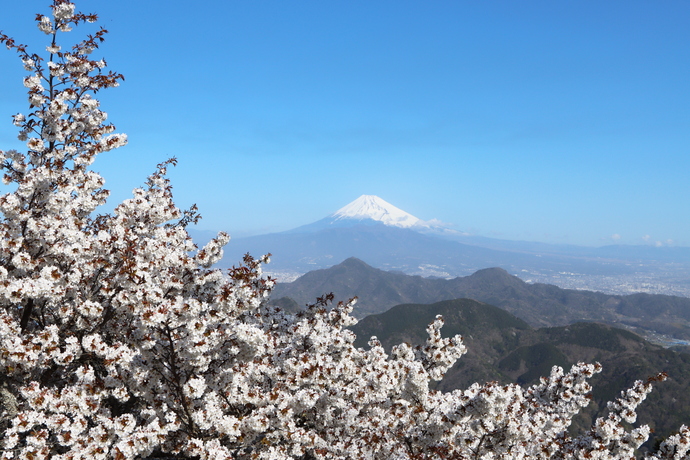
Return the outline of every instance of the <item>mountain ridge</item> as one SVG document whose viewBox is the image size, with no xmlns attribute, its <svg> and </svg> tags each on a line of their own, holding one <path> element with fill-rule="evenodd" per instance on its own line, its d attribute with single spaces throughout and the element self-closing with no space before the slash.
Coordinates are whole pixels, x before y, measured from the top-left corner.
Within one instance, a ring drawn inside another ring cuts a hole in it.
<svg viewBox="0 0 690 460">
<path fill-rule="evenodd" d="M 461 298 L 468 298 L 487 303 L 503 309 L 526 321 L 533 327 L 545 327 L 564 326 L 579 321 L 597 321 L 629 328 L 635 328 L 643 333 L 667 335 L 680 340 L 690 340 L 690 299 L 684 297 L 646 294 L 615 295 L 592 291 L 563 289 L 553 285 L 538 283 L 528 283 L 498 267 L 480 270 L 468 276 L 449 279 L 432 279 L 381 270 L 371 266 L 359 259 L 349 258 L 341 263 L 326 269 L 312 271 L 290 283 L 277 283 L 274 293 L 275 298 L 289 297 L 303 305 L 313 302 L 318 297 L 330 292 L 342 300 L 357 296 L 358 300 L 353 314 L 360 318 L 373 314 L 381 313 L 396 305 L 409 303 L 424 304 Z"/>
</svg>

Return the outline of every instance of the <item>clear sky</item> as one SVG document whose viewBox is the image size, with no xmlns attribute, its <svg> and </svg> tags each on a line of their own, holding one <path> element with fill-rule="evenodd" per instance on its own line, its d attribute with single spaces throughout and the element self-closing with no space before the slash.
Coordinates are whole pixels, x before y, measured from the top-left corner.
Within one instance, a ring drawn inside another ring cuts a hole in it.
<svg viewBox="0 0 690 460">
<path fill-rule="evenodd" d="M 198 229 L 225 230 L 236 236 L 289 229 L 321 219 L 363 194 L 376 195 L 423 220 L 438 219 L 460 230 L 491 237 L 589 245 L 657 243 L 690 246 L 690 4 L 687 0 L 409 1 L 207 0 L 195 3 L 147 0 L 77 0 L 77 10 L 98 13 L 109 34 L 98 54 L 127 79 L 119 88 L 100 93 L 103 108 L 120 132 L 128 133 L 130 144 L 98 159 L 93 167 L 105 176 L 113 204 L 126 198 L 160 162 L 174 155 L 180 163 L 171 173 L 178 205 L 197 203 L 204 217 Z M 0 48 L 0 149 L 19 147 L 10 115 L 26 111 L 22 66 L 15 54 Z M 32 21 L 37 12 L 48 14 L 48 0 L 0 0 L 0 30 L 41 50 L 47 43 Z M 94 26 L 83 26 L 61 37 L 65 46 L 82 38 Z"/>
</svg>

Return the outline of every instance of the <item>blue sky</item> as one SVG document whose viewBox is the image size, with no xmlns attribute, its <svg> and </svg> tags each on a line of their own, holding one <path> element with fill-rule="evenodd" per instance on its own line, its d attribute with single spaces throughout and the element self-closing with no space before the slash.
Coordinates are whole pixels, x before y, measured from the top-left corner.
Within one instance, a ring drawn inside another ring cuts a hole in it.
<svg viewBox="0 0 690 460">
<path fill-rule="evenodd" d="M 568 1 L 289 1 L 211 0 L 195 3 L 119 0 L 84 0 L 76 3 L 79 10 L 99 13 L 100 24 L 111 32 L 98 54 L 127 79 L 120 87 L 100 94 L 102 105 L 120 132 L 128 133 L 130 145 L 100 157 L 93 167 L 105 176 L 113 205 L 129 196 L 159 162 L 175 155 L 180 163 L 170 174 L 179 206 L 197 203 L 203 216 L 198 229 L 225 230 L 236 236 L 285 230 L 321 219 L 363 194 L 374 194 L 421 219 L 438 219 L 460 230 L 491 237 L 598 246 L 613 243 L 690 245 L 689 180 L 690 168 L 690 1 Z M 26 111 L 22 67 L 13 52 L 0 51 L 0 148 L 19 148 L 10 115 Z M 0 30 L 41 50 L 47 43 L 32 21 L 36 12 L 48 13 L 49 1 L 2 1 Z M 94 29 L 84 26 L 61 37 L 68 45 Z"/>
</svg>

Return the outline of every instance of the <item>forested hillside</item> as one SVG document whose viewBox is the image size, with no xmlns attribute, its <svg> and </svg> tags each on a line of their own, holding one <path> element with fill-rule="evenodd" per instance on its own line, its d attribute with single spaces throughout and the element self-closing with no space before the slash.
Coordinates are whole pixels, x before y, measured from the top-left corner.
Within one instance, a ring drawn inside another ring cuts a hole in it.
<svg viewBox="0 0 690 460">
<path fill-rule="evenodd" d="M 590 425 L 593 419 L 605 413 L 606 403 L 619 395 L 621 388 L 628 388 L 636 379 L 644 380 L 661 372 L 668 373 L 668 380 L 659 385 L 638 410 L 640 420 L 654 428 L 656 438 L 666 438 L 679 424 L 690 420 L 690 354 L 675 352 L 650 343 L 628 331 L 602 324 L 582 322 L 560 327 L 532 328 L 526 322 L 503 310 L 488 304 L 468 299 L 459 299 L 431 304 L 406 304 L 396 306 L 381 314 L 368 316 L 351 328 L 357 335 L 356 345 L 364 347 L 371 336 L 376 336 L 388 351 L 395 345 L 404 342 L 421 346 L 426 340 L 425 326 L 440 314 L 446 321 L 441 333 L 445 336 L 462 335 L 468 351 L 448 372 L 436 388 L 447 391 L 459 388 L 465 389 L 475 382 L 495 380 L 502 383 L 516 383 L 527 386 L 536 383 L 556 365 L 567 368 L 579 362 L 601 362 L 603 372 L 592 379 L 594 389 L 592 402 L 576 420 L 574 427 L 580 429 Z"/>
</svg>

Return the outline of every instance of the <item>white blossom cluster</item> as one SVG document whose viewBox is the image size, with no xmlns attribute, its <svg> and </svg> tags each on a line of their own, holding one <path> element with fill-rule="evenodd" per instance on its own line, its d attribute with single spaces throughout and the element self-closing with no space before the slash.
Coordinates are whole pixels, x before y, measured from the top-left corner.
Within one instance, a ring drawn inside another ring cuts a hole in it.
<svg viewBox="0 0 690 460">
<path fill-rule="evenodd" d="M 13 191 L 0 196 L 0 459 L 134 459 L 160 455 L 207 459 L 631 459 L 650 433 L 646 425 L 629 430 L 624 423 L 634 423 L 636 407 L 651 389 L 650 383 L 639 382 L 609 406 L 609 416 L 597 420 L 589 432 L 573 437 L 567 431 L 573 416 L 590 401 L 587 379 L 600 370 L 598 365 L 577 364 L 567 373 L 558 368 L 532 388 L 486 383 L 448 393 L 430 390 L 430 380 L 439 380 L 465 351 L 460 337 L 442 338 L 440 316 L 429 327 L 427 345 L 415 348 L 401 343 L 388 356 L 375 337 L 370 340 L 368 349 L 354 348 L 352 302 L 329 307 L 332 296 L 323 298 L 296 315 L 287 315 L 266 303 L 273 281 L 261 275 L 262 262 L 246 256 L 244 264 L 226 273 L 213 268 L 229 238 L 224 232 L 200 250 L 192 243 L 185 226 L 199 219 L 194 208 L 181 212 L 174 204 L 165 169 L 175 160 L 161 163 L 145 184 L 110 214 L 95 214 L 107 197 L 102 177 L 88 168 L 97 154 L 124 145 L 126 137 L 115 132 L 93 95 L 101 89 L 116 86 L 121 75 L 103 72 L 106 63 L 89 59 L 105 33 L 103 29 L 65 52 L 55 37 L 81 22 L 94 22 L 97 16 L 81 14 L 68 0 L 53 0 L 52 17 L 38 15 L 38 28 L 51 37 L 47 62 L 0 32 L 0 42 L 18 52 L 29 75 L 24 81 L 31 113 L 13 117 L 28 151 L 0 151 L 0 164 Z M 647 459 L 690 459 L 690 430 L 684 426 Z"/>
</svg>

